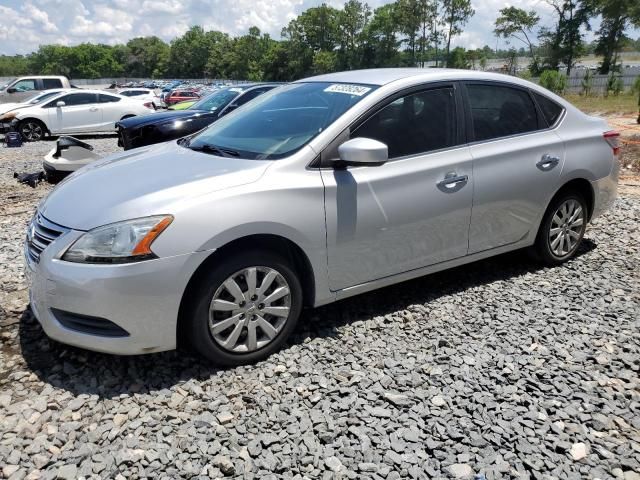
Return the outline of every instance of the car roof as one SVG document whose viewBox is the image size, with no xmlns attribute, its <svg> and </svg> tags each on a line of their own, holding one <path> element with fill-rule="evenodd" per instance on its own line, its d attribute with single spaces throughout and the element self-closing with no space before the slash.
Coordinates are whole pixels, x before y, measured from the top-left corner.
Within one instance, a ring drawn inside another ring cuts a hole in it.
<svg viewBox="0 0 640 480">
<path fill-rule="evenodd" d="M 354 70 L 320 75 L 299 80 L 297 82 L 322 82 L 355 83 L 382 86 L 403 79 L 410 77 L 417 77 L 416 80 L 430 81 L 447 80 L 458 80 L 467 79 L 507 81 L 513 83 L 521 83 L 515 77 L 503 74 L 493 73 L 480 71 L 442 68 L 380 68 L 376 69 Z"/>
</svg>

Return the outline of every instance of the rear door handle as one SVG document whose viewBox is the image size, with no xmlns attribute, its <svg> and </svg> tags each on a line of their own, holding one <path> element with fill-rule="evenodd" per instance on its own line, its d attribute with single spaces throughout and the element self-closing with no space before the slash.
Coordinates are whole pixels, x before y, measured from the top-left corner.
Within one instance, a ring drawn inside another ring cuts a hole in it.
<svg viewBox="0 0 640 480">
<path fill-rule="evenodd" d="M 548 154 L 544 154 L 541 159 L 536 165 L 541 171 L 549 171 L 556 167 L 560 161 L 559 157 Z"/>
<path fill-rule="evenodd" d="M 449 192 L 454 192 L 460 190 L 468 181 L 468 175 L 458 175 L 453 172 L 446 175 L 444 179 L 437 183 L 437 187 L 442 191 Z"/>
</svg>

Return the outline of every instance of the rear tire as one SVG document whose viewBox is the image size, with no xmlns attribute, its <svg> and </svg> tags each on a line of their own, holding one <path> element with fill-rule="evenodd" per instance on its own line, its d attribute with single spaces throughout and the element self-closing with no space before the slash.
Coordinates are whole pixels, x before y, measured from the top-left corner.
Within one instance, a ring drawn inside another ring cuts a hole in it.
<svg viewBox="0 0 640 480">
<path fill-rule="evenodd" d="M 534 248 L 537 257 L 545 264 L 551 266 L 560 265 L 573 257 L 579 247 L 585 233 L 587 222 L 587 205 L 583 196 L 574 191 L 568 191 L 558 195 L 553 199 L 544 216 L 539 230 Z"/>
<path fill-rule="evenodd" d="M 250 251 L 237 254 L 221 262 L 203 276 L 192 297 L 192 307 L 185 326 L 188 343 L 199 353 L 216 364 L 231 366 L 254 363 L 267 357 L 279 349 L 294 329 L 302 309 L 303 298 L 301 285 L 295 270 L 286 259 L 273 252 Z"/>
<path fill-rule="evenodd" d="M 39 141 L 43 139 L 47 131 L 47 129 L 43 122 L 39 120 L 35 119 L 26 119 L 21 121 L 18 125 L 17 129 L 20 134 L 25 142 L 30 142 Z"/>
</svg>

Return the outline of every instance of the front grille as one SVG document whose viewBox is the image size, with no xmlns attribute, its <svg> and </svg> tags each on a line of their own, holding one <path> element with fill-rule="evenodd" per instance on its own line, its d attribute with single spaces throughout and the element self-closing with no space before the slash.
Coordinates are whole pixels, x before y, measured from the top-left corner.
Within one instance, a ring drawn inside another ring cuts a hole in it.
<svg viewBox="0 0 640 480">
<path fill-rule="evenodd" d="M 36 213 L 29 226 L 26 239 L 28 256 L 31 261 L 38 263 L 42 252 L 55 240 L 63 234 L 69 232 L 68 228 L 61 226 L 49 221 L 39 213 Z"/>
<path fill-rule="evenodd" d="M 111 321 L 101 318 L 78 314 L 53 308 L 50 310 L 57 320 L 66 328 L 83 333 L 97 336 L 108 337 L 125 337 L 130 336 L 128 332 Z"/>
</svg>

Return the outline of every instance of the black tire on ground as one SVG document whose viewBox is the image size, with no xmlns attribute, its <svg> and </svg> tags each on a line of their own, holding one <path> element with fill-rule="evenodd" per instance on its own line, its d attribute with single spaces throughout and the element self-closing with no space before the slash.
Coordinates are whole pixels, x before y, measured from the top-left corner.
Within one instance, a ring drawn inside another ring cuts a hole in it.
<svg viewBox="0 0 640 480">
<path fill-rule="evenodd" d="M 588 208 L 584 197 L 579 193 L 575 191 L 566 191 L 559 194 L 552 200 L 544 216 L 540 226 L 534 247 L 534 252 L 537 259 L 547 265 L 552 266 L 560 265 L 573 257 L 578 249 L 585 233 L 587 222 Z M 569 229 L 562 226 L 567 219 L 563 218 L 562 212 L 557 211 L 568 202 L 571 204 L 576 201 L 579 206 L 581 213 L 573 212 L 577 216 L 575 222 L 577 218 L 581 218 L 582 222 L 580 226 Z M 576 244 L 567 245 L 566 253 L 561 254 L 554 252 L 554 248 L 553 244 L 556 237 L 551 238 L 550 233 L 552 228 L 557 231 L 564 229 L 565 231 L 572 230 L 573 233 L 568 233 Z M 561 220 L 559 228 L 558 226 L 558 220 Z"/>
<path fill-rule="evenodd" d="M 17 129 L 24 141 L 28 141 L 29 142 L 42 140 L 45 136 L 47 132 L 47 128 L 42 121 L 35 119 L 24 119 L 18 124 Z"/>
<path fill-rule="evenodd" d="M 204 274 L 199 283 L 195 288 L 194 294 L 190 296 L 191 302 L 190 309 L 185 319 L 185 336 L 189 344 L 200 354 L 218 365 L 232 366 L 254 363 L 267 357 L 279 349 L 294 329 L 301 312 L 303 300 L 301 284 L 295 270 L 287 260 L 277 253 L 266 251 L 249 251 L 234 255 L 223 261 Z M 291 297 L 289 315 L 277 336 L 263 347 L 251 352 L 243 353 L 233 352 L 224 348 L 215 341 L 209 327 L 209 310 L 212 299 L 216 291 L 231 275 L 243 269 L 254 266 L 267 267 L 275 270 L 282 275 L 288 284 Z"/>
</svg>

